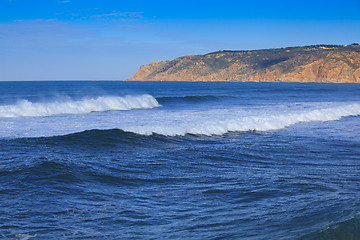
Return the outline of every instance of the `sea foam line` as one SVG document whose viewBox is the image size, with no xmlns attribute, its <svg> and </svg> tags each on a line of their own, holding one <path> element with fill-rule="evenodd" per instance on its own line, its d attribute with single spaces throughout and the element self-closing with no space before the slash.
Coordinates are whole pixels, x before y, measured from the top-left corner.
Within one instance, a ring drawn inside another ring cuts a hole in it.
<svg viewBox="0 0 360 240">
<path fill-rule="evenodd" d="M 6 105 L 0 106 L 0 117 L 6 118 L 27 117 L 32 117 L 47 116 L 63 114 L 78 114 L 94 112 L 114 111 L 140 109 L 148 109 L 158 107 L 160 106 L 156 99 L 150 95 L 144 94 L 146 95 L 130 95 L 122 97 L 110 96 L 102 96 L 94 98 L 84 98 L 80 100 L 71 100 L 71 99 L 59 101 L 45 102 L 34 103 L 28 100 L 20 100 L 14 105 Z"/>
</svg>

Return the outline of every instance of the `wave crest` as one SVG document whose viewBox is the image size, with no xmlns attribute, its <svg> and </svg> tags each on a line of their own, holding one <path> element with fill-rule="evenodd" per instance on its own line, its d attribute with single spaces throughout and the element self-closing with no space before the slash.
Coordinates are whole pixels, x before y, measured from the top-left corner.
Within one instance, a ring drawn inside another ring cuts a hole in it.
<svg viewBox="0 0 360 240">
<path fill-rule="evenodd" d="M 59 101 L 34 103 L 28 100 L 20 100 L 14 105 L 10 105 L 0 106 L 0 117 L 6 118 L 25 117 L 35 117 L 56 115 L 63 114 L 80 114 L 94 112 L 114 111 L 155 108 L 160 106 L 156 99 L 150 95 L 144 94 L 146 95 L 130 95 L 122 97 L 112 96 L 102 96 L 94 98 L 84 98 L 80 100 L 71 100 L 71 99 Z"/>
</svg>

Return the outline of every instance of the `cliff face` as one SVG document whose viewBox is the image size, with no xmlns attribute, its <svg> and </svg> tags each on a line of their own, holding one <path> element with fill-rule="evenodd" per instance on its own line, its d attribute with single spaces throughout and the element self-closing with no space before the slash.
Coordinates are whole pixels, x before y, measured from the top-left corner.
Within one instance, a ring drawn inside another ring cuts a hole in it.
<svg viewBox="0 0 360 240">
<path fill-rule="evenodd" d="M 241 81 L 264 82 L 335 82 L 360 83 L 360 45 L 341 46 L 333 45 L 315 45 L 317 46 L 298 47 L 248 51 L 221 51 L 202 55 L 181 57 L 170 61 L 153 62 L 140 68 L 136 73 L 129 81 Z"/>
</svg>

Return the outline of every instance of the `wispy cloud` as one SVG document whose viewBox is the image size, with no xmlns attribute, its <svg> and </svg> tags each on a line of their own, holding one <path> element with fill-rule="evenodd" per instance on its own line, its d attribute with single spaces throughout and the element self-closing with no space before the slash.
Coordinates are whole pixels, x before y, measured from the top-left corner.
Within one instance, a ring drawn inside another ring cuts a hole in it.
<svg viewBox="0 0 360 240">
<path fill-rule="evenodd" d="M 65 16 L 69 17 L 67 16 L 74 17 L 79 16 L 79 14 L 78 13 L 68 12 L 64 13 L 58 12 L 60 13 L 55 13 L 55 15 Z"/>
<path fill-rule="evenodd" d="M 57 22 L 57 19 L 53 18 L 55 19 L 29 19 L 23 20 L 25 19 L 19 19 L 13 21 L 16 23 L 48 23 Z"/>
<path fill-rule="evenodd" d="M 65 1 L 61 1 L 58 3 L 70 3 L 72 1 L 66 0 Z"/>
<path fill-rule="evenodd" d="M 109 18 L 114 17 L 131 18 L 143 18 L 142 14 L 144 14 L 141 12 L 111 12 L 113 13 L 109 13 L 96 15 L 90 16 L 93 18 Z"/>
<path fill-rule="evenodd" d="M 116 27 L 115 29 L 121 30 L 123 31 L 138 32 L 151 31 L 152 29 L 152 25 L 148 24 L 142 24 L 140 25 L 121 25 Z"/>
</svg>

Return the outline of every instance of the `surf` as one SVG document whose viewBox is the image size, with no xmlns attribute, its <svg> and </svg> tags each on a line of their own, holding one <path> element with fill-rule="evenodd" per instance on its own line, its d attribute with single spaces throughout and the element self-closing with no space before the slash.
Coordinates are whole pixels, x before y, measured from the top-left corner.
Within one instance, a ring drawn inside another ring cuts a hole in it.
<svg viewBox="0 0 360 240">
<path fill-rule="evenodd" d="M 90 130 L 102 130 L 117 129 L 122 131 L 147 136 L 154 135 L 161 135 L 170 137 L 190 135 L 202 135 L 206 136 L 221 135 L 233 132 L 243 132 L 254 131 L 263 132 L 280 130 L 301 123 L 335 121 L 347 117 L 360 115 L 360 103 L 301 103 L 269 106 L 253 106 L 206 109 L 199 110 L 158 108 L 141 111 L 113 111 L 96 114 L 88 114 L 58 115 L 39 118 L 2 118 L 2 125 L 4 126 L 0 134 L 3 138 L 34 137 L 45 137 L 60 136 Z M 144 108 L 144 105 L 133 105 L 138 108 Z M 89 108 L 84 112 L 90 112 Z M 149 106 L 159 106 L 156 104 Z M 61 113 L 65 113 L 62 109 Z M 106 109 L 112 109 L 108 107 Z"/>
<path fill-rule="evenodd" d="M 50 101 L 38 102 L 34 102 L 24 99 L 17 101 L 17 103 L 12 105 L 6 105 L 0 106 L 0 117 L 5 118 L 30 117 L 40 117 L 64 114 L 81 114 L 94 112 L 117 111 L 148 109 L 159 107 L 160 105 L 156 99 L 150 95 L 146 94 L 142 95 L 129 95 L 121 97 L 119 96 L 109 96 L 89 97 L 85 97 L 79 100 L 74 100 L 68 97 L 66 98 L 61 98 Z"/>
<path fill-rule="evenodd" d="M 360 103 L 353 103 L 336 106 L 330 106 L 321 108 L 313 107 L 308 110 L 304 109 L 294 109 L 283 112 L 269 109 L 253 112 L 251 108 L 239 109 L 234 108 L 230 109 L 216 109 L 199 112 L 197 111 L 185 111 L 170 115 L 166 113 L 167 118 L 161 119 L 156 119 L 151 123 L 134 126 L 129 126 L 121 127 L 122 130 L 138 134 L 145 135 L 159 134 L 166 136 L 183 136 L 188 134 L 209 136 L 214 135 L 222 135 L 231 132 L 260 131 L 262 132 L 282 129 L 301 122 L 328 121 L 333 121 L 338 120 L 344 117 L 355 116 L 360 115 Z"/>
</svg>

